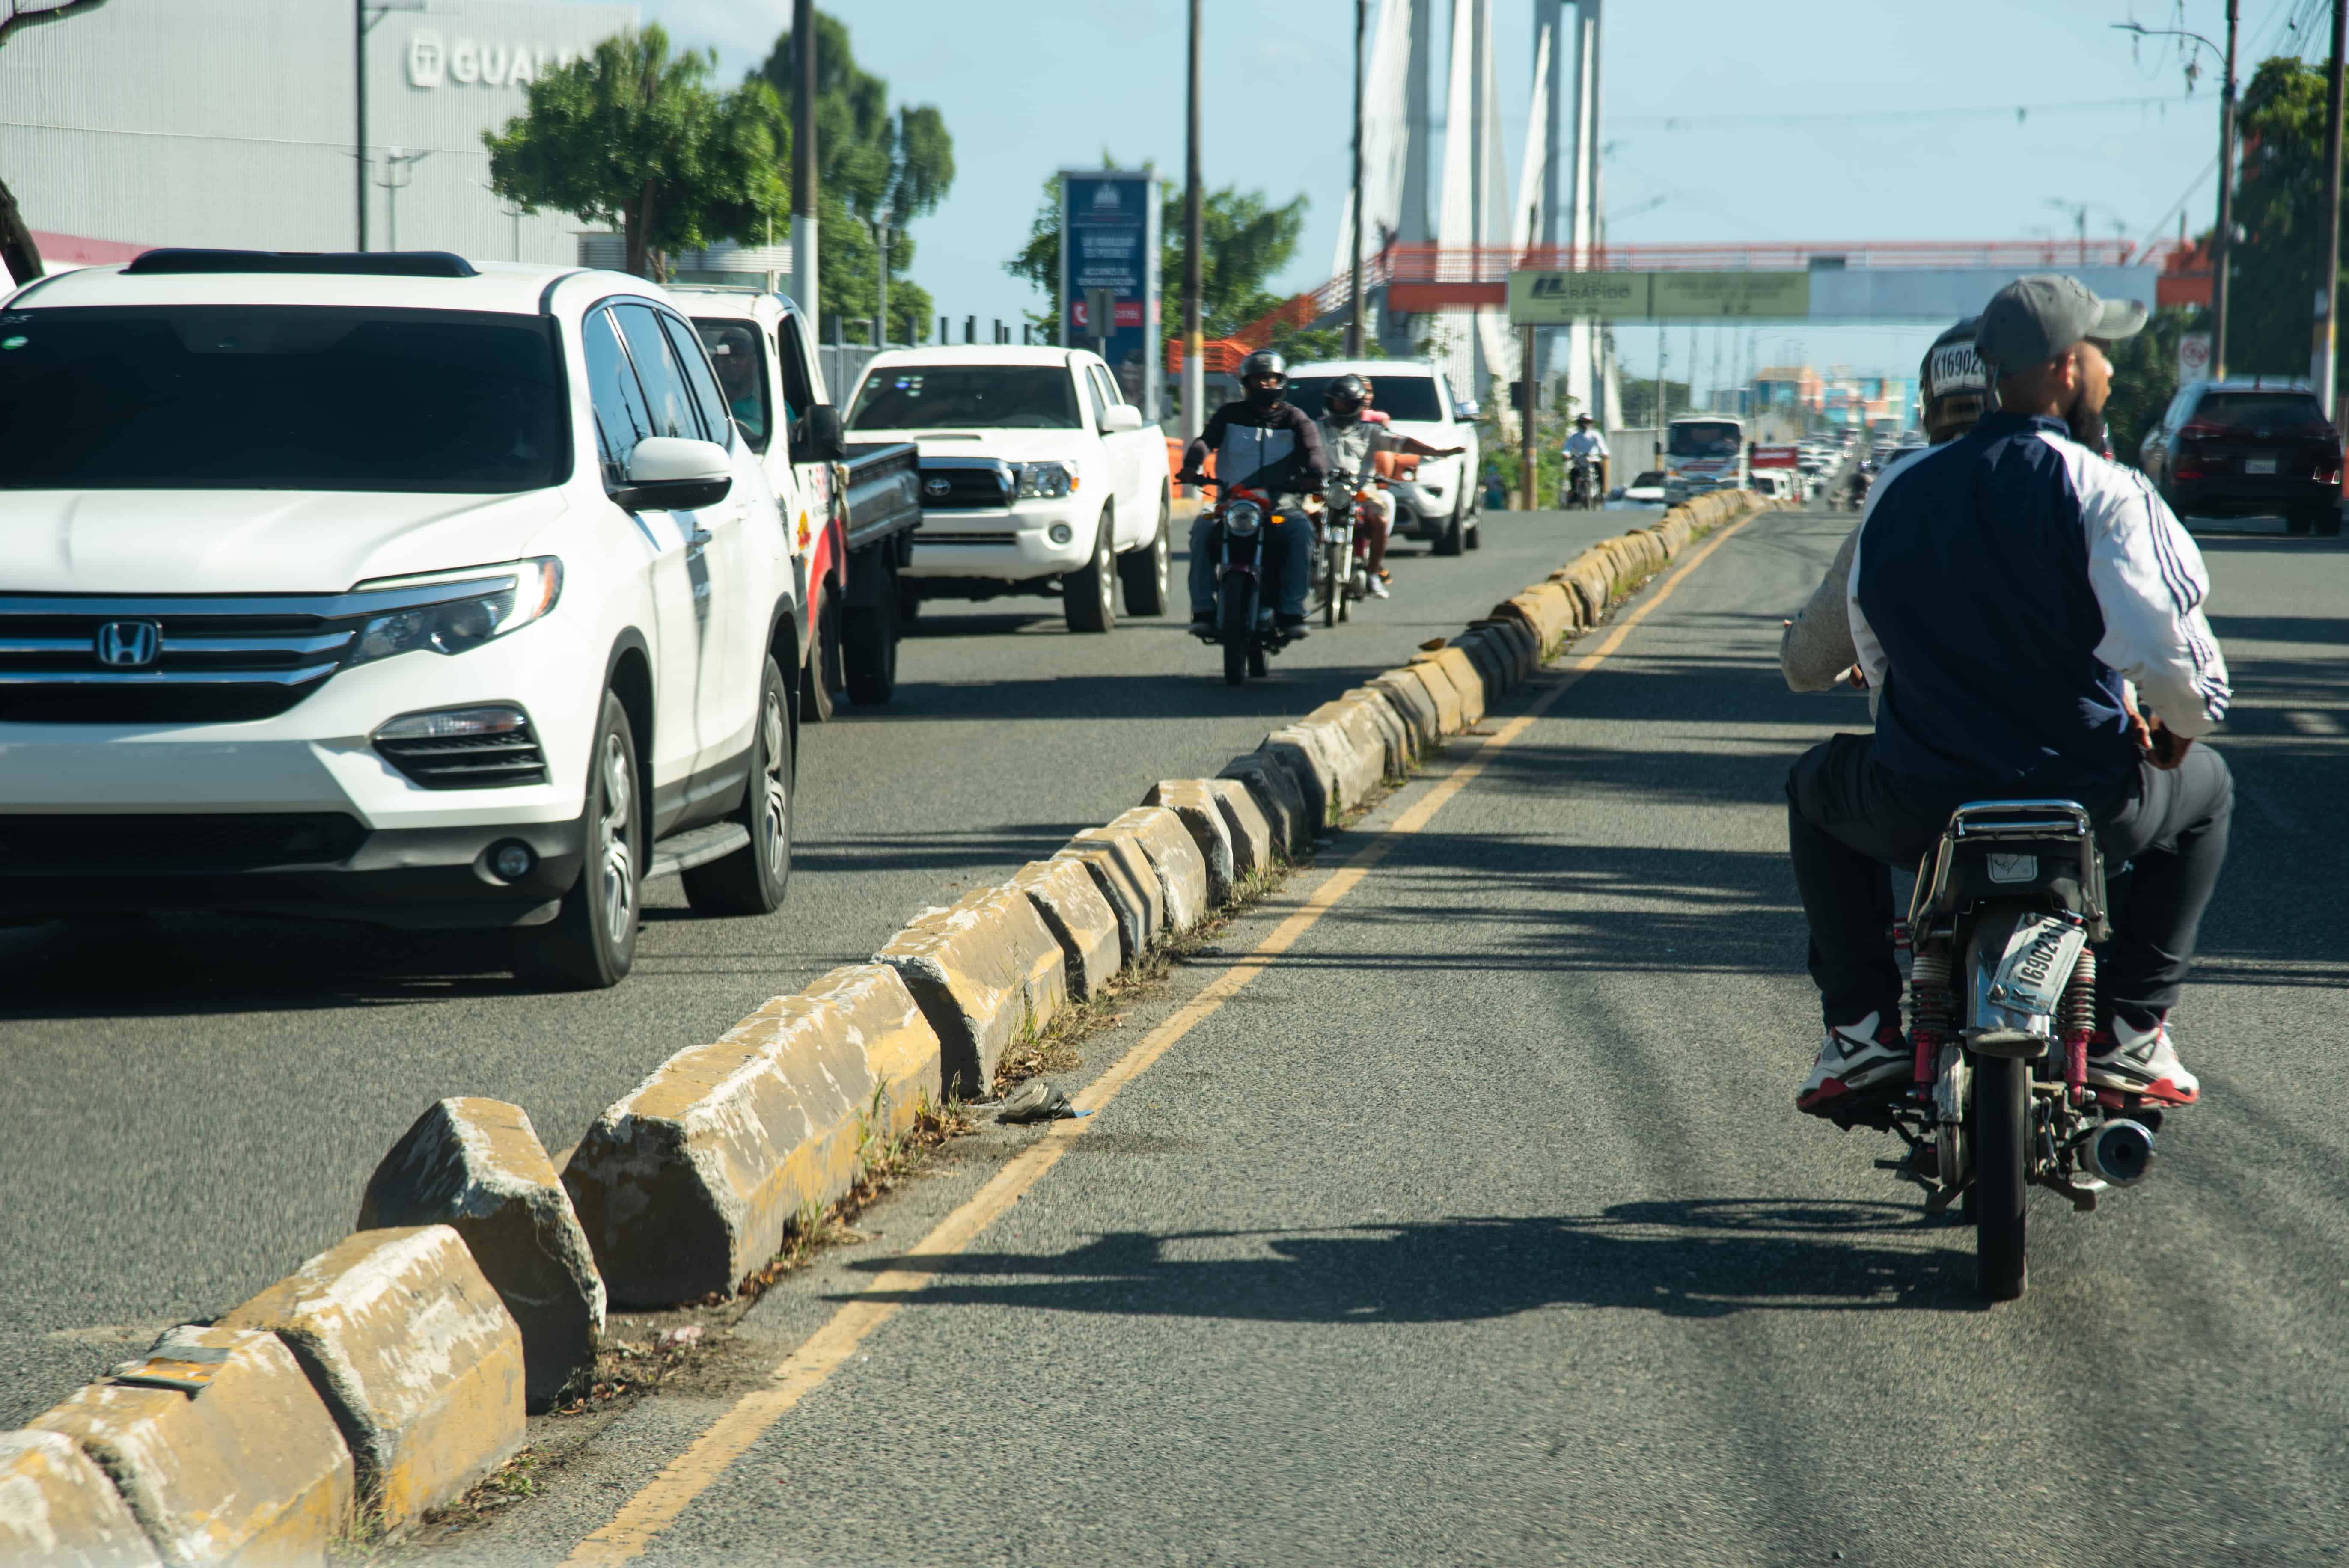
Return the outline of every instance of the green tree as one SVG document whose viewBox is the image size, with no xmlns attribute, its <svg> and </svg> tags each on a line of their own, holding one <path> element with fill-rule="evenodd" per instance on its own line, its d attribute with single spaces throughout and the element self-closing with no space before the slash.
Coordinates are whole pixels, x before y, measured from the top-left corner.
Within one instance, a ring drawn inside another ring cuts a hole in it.
<svg viewBox="0 0 2349 1568">
<path fill-rule="evenodd" d="M 813 106 L 817 150 L 818 217 L 823 241 L 821 314 L 854 323 L 870 319 L 875 313 L 881 268 L 873 229 L 884 211 L 889 212 L 888 300 L 891 333 L 920 342 L 933 314 L 930 294 L 903 279 L 916 256 L 907 224 L 935 211 L 951 188 L 956 174 L 952 139 L 934 105 L 890 107 L 887 82 L 857 66 L 845 24 L 820 10 L 815 13 L 816 101 Z M 798 81 L 789 30 L 783 32 L 753 79 L 769 84 L 787 115 L 795 115 Z"/>
<path fill-rule="evenodd" d="M 1309 203 L 1303 194 L 1278 207 L 1261 191 L 1243 191 L 1229 186 L 1202 194 L 1202 325 L 1206 339 L 1226 337 L 1277 308 L 1288 296 L 1268 291 L 1266 282 L 1288 265 L 1296 252 Z M 1047 179 L 1027 243 L 1004 265 L 1008 273 L 1026 280 L 1048 297 L 1045 308 L 1029 314 L 1029 321 L 1056 344 L 1062 314 L 1059 294 L 1061 191 L 1058 175 Z M 1179 299 L 1184 270 L 1184 203 L 1181 191 L 1169 183 L 1162 208 L 1161 277 L 1168 305 L 1164 319 L 1170 332 L 1179 331 Z M 1276 332 L 1273 346 L 1298 357 L 1324 357 L 1338 351 L 1343 330 L 1290 326 Z M 1103 168 L 1118 167 L 1105 153 Z"/>
<path fill-rule="evenodd" d="M 2230 371 L 2305 377 L 2310 367 L 2314 297 L 2323 282 L 2325 251 L 2323 214 L 2327 84 L 2325 73 L 2288 57 L 2263 61 L 2244 90 L 2240 113 L 2242 154 L 2234 208 L 2242 236 L 2232 248 L 2226 363 Z"/>
<path fill-rule="evenodd" d="M 722 94 L 708 85 L 715 52 L 671 53 L 667 36 L 658 26 L 605 40 L 593 53 L 530 84 L 527 112 L 482 138 L 491 153 L 492 189 L 532 212 L 549 208 L 616 227 L 623 233 L 626 271 L 651 278 L 665 275 L 667 254 L 718 241 L 762 239 L 773 220 L 789 215 L 789 191 L 780 170 L 787 147 L 787 127 L 772 91 L 761 81 Z"/>
<path fill-rule="evenodd" d="M 22 284 L 43 274 L 43 265 L 37 247 L 9 188 L 0 181 L 0 262 L 15 283 Z M 57 21 L 70 15 L 93 9 L 105 0 L 0 0 L 0 45 L 18 30 Z"/>
</svg>

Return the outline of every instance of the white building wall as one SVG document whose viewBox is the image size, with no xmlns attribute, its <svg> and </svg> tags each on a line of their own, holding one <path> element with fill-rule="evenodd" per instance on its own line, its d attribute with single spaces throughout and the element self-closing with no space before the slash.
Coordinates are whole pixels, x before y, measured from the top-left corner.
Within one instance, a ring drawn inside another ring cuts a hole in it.
<svg viewBox="0 0 2349 1568">
<path fill-rule="evenodd" d="M 114 0 L 99 9 L 16 36 L 0 54 L 0 164 L 31 229 L 127 243 L 347 251 L 356 242 L 353 9 L 347 0 Z M 487 188 L 488 157 L 480 137 L 523 110 L 526 77 L 638 22 L 634 6 L 525 3 L 522 0 L 436 0 L 429 13 L 386 12 L 368 35 L 369 151 L 375 181 L 385 177 L 387 150 L 427 150 L 395 199 L 400 248 L 449 250 L 477 258 L 572 263 L 578 220 L 553 211 L 515 220 Z M 389 249 L 392 195 L 370 181 L 369 247 Z"/>
</svg>

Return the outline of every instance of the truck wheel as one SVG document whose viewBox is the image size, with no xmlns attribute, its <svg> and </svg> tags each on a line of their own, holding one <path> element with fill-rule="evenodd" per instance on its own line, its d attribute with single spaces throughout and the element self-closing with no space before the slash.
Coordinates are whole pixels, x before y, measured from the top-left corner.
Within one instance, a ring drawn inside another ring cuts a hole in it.
<svg viewBox="0 0 2349 1568">
<path fill-rule="evenodd" d="M 1147 547 L 1120 555 L 1117 563 L 1128 615 L 1156 616 L 1165 613 L 1171 577 L 1171 501 L 1164 491 L 1154 540 Z"/>
<path fill-rule="evenodd" d="M 901 581 L 885 587 L 873 604 L 847 609 L 843 614 L 843 655 L 846 689 L 852 702 L 861 707 L 886 704 L 894 697 L 901 613 L 907 591 Z"/>
<path fill-rule="evenodd" d="M 834 694 L 842 686 L 842 661 L 840 614 L 836 595 L 825 591 L 818 599 L 811 656 L 801 675 L 801 713 L 808 722 L 827 722 L 835 713 Z"/>
<path fill-rule="evenodd" d="M 643 868 L 647 851 L 646 821 L 632 727 L 616 694 L 605 692 L 595 733 L 585 799 L 586 850 L 580 879 L 564 897 L 553 923 L 514 932 L 513 970 L 526 983 L 551 989 L 590 990 L 615 986 L 630 973 L 638 930 Z"/>
<path fill-rule="evenodd" d="M 792 758 L 784 677 L 771 655 L 764 661 L 750 777 L 744 800 L 732 818 L 748 829 L 751 841 L 733 854 L 682 872 L 681 882 L 689 904 L 698 913 L 753 916 L 773 913 L 783 902 L 791 868 Z"/>
<path fill-rule="evenodd" d="M 1098 523 L 1092 556 L 1083 568 L 1063 576 L 1064 614 L 1069 631 L 1081 634 L 1103 634 L 1114 629 L 1116 578 L 1113 563 L 1113 513 L 1105 508 Z"/>
<path fill-rule="evenodd" d="M 1456 501 L 1454 511 L 1433 541 L 1431 552 L 1438 556 L 1458 556 L 1463 552 L 1464 542 L 1464 531 L 1461 505 Z"/>
<path fill-rule="evenodd" d="M 1481 550 L 1481 521 L 1469 525 L 1466 530 L 1464 539 L 1465 548 L 1470 551 Z"/>
<path fill-rule="evenodd" d="M 895 597 L 897 621 L 902 624 L 912 624 L 917 617 L 922 601 L 918 585 L 900 576 L 896 581 Z"/>
</svg>

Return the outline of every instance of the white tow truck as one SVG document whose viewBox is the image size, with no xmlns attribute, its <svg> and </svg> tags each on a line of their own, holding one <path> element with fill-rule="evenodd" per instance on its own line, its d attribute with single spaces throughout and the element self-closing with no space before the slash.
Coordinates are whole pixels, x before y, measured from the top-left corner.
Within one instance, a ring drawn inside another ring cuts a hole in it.
<svg viewBox="0 0 2349 1568">
<path fill-rule="evenodd" d="M 924 599 L 1058 593 L 1071 632 L 1104 633 L 1113 629 L 1121 584 L 1127 614 L 1155 617 L 1167 608 L 1170 570 L 1171 481 L 1164 436 L 1124 396 L 1104 362 L 1088 351 L 1059 347 L 969 346 L 888 352 L 870 360 L 849 409 L 850 439 L 874 442 L 913 441 L 919 449 L 922 518 L 909 564 L 898 569 L 899 612 L 911 616 Z"/>
</svg>

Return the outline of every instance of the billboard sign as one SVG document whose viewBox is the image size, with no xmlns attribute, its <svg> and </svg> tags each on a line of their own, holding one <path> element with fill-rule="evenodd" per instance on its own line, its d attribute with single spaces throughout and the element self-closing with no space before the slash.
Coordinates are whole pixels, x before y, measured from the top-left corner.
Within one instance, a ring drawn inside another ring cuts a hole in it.
<svg viewBox="0 0 2349 1568">
<path fill-rule="evenodd" d="M 1799 465 L 1800 453 L 1798 447 L 1790 445 L 1757 445 L 1751 451 L 1750 467 L 1754 469 L 1796 469 Z"/>
<path fill-rule="evenodd" d="M 1581 319 L 1641 320 L 1754 319 L 1804 319 L 1811 315 L 1811 275 L 1806 272 L 1688 272 L 1619 273 L 1519 271 L 1510 273 L 1507 293 L 1510 322 L 1515 325 L 1557 325 Z"/>
<path fill-rule="evenodd" d="M 1135 171 L 1089 170 L 1061 171 L 1061 343 L 1102 352 L 1128 399 L 1141 407 L 1147 421 L 1161 418 L 1163 368 L 1160 355 L 1160 201 L 1154 169 Z"/>
</svg>

